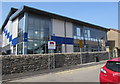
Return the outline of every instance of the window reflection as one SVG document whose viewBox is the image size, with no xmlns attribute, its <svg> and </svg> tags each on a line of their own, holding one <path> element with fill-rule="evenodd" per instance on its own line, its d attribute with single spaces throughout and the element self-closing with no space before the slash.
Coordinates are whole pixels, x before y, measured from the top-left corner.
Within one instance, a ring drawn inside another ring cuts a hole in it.
<svg viewBox="0 0 120 84">
<path fill-rule="evenodd" d="M 30 13 L 28 20 L 29 18 L 28 24 L 30 24 L 28 28 L 28 39 L 33 40 L 33 44 L 30 44 L 34 47 L 33 48 L 32 52 L 35 54 L 44 53 L 48 53 L 47 44 L 47 43 L 49 39 L 49 35 L 51 35 L 50 28 L 51 28 L 50 23 L 51 25 L 51 20 L 48 18 L 46 18 L 44 17 L 31 14 Z M 31 54 L 29 51 L 29 48 L 28 49 L 28 53 Z M 31 20 L 32 18 L 32 22 Z M 29 46 L 29 42 L 28 45 Z"/>
<path fill-rule="evenodd" d="M 83 28 L 81 25 L 73 25 L 73 35 L 74 39 L 77 39 L 85 41 L 84 42 L 83 46 L 84 44 L 83 50 L 88 51 L 95 51 L 93 50 L 98 51 L 103 49 L 99 49 L 102 47 L 102 42 L 100 41 L 102 37 L 102 39 L 103 41 L 106 42 L 106 32 L 101 30 L 95 29 L 88 27 L 84 26 Z M 78 46 L 74 44 L 74 48 L 75 50 L 73 51 L 78 52 L 80 50 L 79 46 Z M 77 44 L 79 44 L 78 42 Z M 105 44 L 104 42 L 104 46 Z"/>
<path fill-rule="evenodd" d="M 28 39 L 33 39 L 33 30 L 30 30 L 29 28 L 28 33 Z"/>
<path fill-rule="evenodd" d="M 80 29 L 81 28 L 76 28 L 78 38 L 80 35 L 81 37 L 80 32 L 81 34 Z"/>
<path fill-rule="evenodd" d="M 29 54 L 33 54 L 33 40 L 28 40 L 28 46 L 27 53 Z"/>
<path fill-rule="evenodd" d="M 40 48 L 40 41 L 38 40 L 34 40 L 34 45 L 33 43 L 34 48 L 33 46 L 34 52 L 34 54 L 39 54 Z"/>
<path fill-rule="evenodd" d="M 23 28 L 24 18 L 22 14 L 19 18 L 18 25 L 18 41 L 17 50 L 17 54 L 23 54 Z"/>
<path fill-rule="evenodd" d="M 40 35 L 39 31 L 34 31 L 34 39 L 39 39 L 39 35 Z"/>
<path fill-rule="evenodd" d="M 17 46 L 17 54 L 22 54 L 23 52 L 23 43 L 19 43 Z"/>
<path fill-rule="evenodd" d="M 20 16 L 19 21 L 18 28 L 18 32 L 24 31 L 23 30 L 23 24 L 24 20 L 23 16 Z"/>
</svg>

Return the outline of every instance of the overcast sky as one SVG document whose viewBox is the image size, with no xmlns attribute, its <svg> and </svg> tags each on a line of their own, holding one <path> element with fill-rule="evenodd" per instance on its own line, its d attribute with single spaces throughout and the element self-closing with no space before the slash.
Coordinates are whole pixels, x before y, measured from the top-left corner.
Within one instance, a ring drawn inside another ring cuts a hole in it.
<svg viewBox="0 0 120 84">
<path fill-rule="evenodd" d="M 46 11 L 61 15 L 65 16 L 79 20 L 86 22 L 87 22 L 97 25 L 108 28 L 113 28 L 118 29 L 118 3 L 116 2 L 3 2 L 2 5 L 2 22 L 0 23 L 0 27 L 1 27 L 3 23 L 7 16 L 8 12 L 9 12 L 11 7 L 18 8 L 22 7 L 24 5 L 32 7 Z"/>
</svg>

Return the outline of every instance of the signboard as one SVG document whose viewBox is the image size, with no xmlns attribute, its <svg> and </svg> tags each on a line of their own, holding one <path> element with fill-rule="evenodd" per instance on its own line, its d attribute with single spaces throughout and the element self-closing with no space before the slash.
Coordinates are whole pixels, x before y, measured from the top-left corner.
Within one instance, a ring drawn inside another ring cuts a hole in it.
<svg viewBox="0 0 120 84">
<path fill-rule="evenodd" d="M 56 42 L 54 41 L 48 41 L 48 49 L 56 49 Z"/>
<path fill-rule="evenodd" d="M 79 40 L 79 47 L 82 48 L 83 48 L 83 40 Z"/>
</svg>

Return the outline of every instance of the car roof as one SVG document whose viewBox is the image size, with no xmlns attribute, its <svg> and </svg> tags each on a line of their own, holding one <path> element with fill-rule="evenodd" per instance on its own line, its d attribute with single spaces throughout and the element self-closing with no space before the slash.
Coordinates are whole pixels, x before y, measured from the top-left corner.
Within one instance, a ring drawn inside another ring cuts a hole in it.
<svg viewBox="0 0 120 84">
<path fill-rule="evenodd" d="M 107 61 L 115 61 L 120 62 L 120 57 L 116 58 L 114 58 Z"/>
</svg>

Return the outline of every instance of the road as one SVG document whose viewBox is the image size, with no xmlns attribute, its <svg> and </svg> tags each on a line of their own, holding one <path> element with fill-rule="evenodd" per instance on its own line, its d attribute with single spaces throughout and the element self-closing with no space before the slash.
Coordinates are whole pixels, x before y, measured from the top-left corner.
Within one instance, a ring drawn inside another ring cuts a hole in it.
<svg viewBox="0 0 120 84">
<path fill-rule="evenodd" d="M 81 68 L 69 70 L 58 72 L 51 73 L 47 74 L 42 74 L 35 76 L 22 79 L 20 79 L 9 81 L 10 82 L 99 82 L 99 72 L 100 68 L 104 65 L 102 64 L 98 65 L 92 66 Z"/>
</svg>

